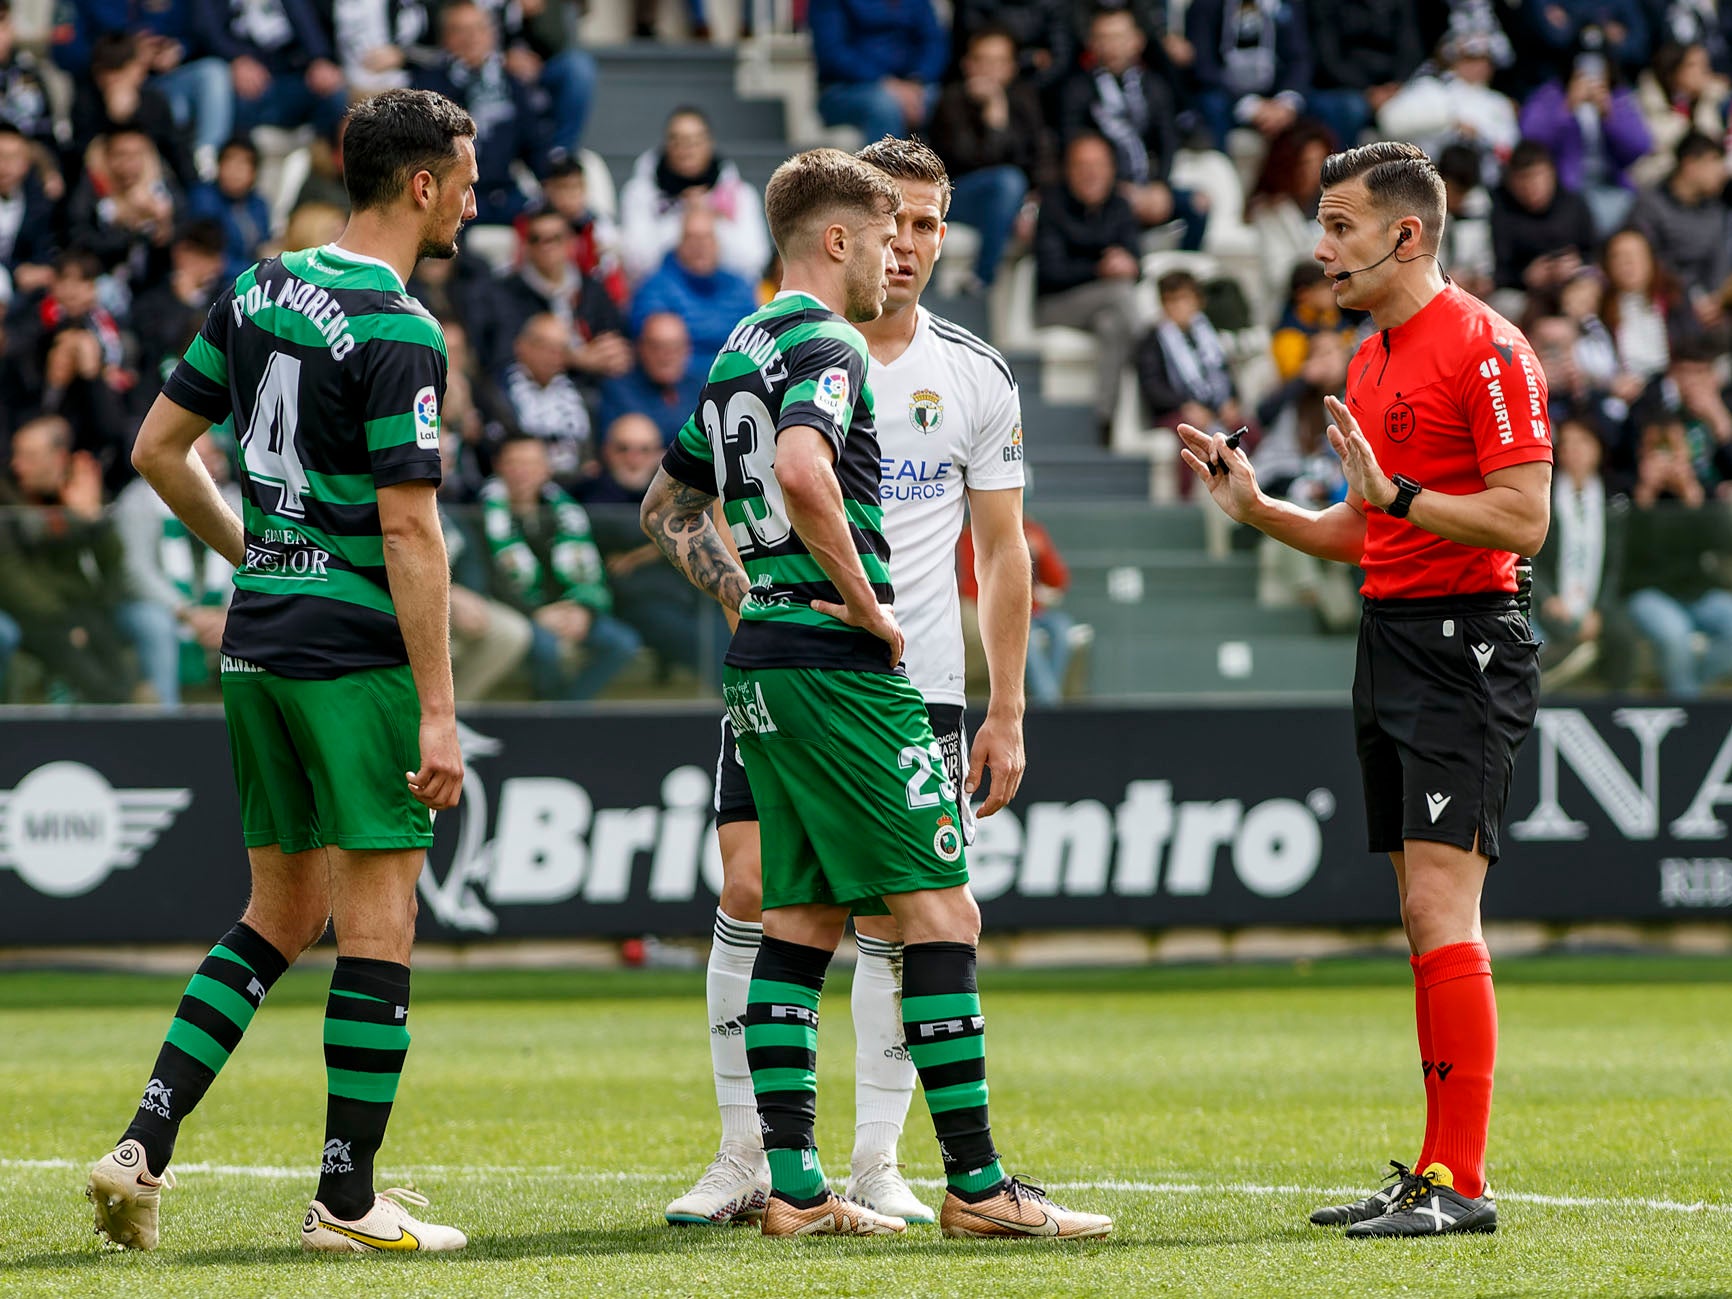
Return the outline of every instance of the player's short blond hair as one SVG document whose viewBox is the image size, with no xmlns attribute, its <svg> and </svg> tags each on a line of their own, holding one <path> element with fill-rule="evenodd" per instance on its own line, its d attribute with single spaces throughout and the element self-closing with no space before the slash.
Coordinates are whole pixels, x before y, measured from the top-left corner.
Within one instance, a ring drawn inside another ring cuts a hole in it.
<svg viewBox="0 0 1732 1299">
<path fill-rule="evenodd" d="M 901 208 L 901 190 L 887 174 L 844 151 L 832 148 L 819 148 L 795 155 L 776 169 L 764 192 L 765 213 L 772 238 L 785 261 L 801 253 L 803 245 L 832 219 L 841 215 L 860 222 L 876 216 L 893 215 Z"/>
</svg>

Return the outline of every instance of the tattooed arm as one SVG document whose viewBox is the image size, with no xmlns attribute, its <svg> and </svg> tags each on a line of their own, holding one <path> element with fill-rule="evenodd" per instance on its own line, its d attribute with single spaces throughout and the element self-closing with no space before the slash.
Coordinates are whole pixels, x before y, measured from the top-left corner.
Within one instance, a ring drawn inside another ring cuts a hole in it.
<svg viewBox="0 0 1732 1299">
<path fill-rule="evenodd" d="M 643 500 L 639 518 L 645 532 L 694 586 L 716 599 L 728 614 L 736 614 L 749 589 L 749 580 L 729 544 L 718 531 L 709 511 L 717 498 L 673 478 L 664 469 L 658 471 Z"/>
</svg>

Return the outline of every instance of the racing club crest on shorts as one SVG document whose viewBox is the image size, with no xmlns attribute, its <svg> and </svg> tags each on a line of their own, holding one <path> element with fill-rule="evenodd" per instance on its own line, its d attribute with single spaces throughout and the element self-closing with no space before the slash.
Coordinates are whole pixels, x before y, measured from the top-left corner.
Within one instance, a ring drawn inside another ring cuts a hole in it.
<svg viewBox="0 0 1732 1299">
<path fill-rule="evenodd" d="M 948 863 L 954 863 L 960 857 L 962 850 L 962 840 L 960 832 L 951 816 L 947 813 L 940 813 L 934 838 L 934 850 L 940 859 Z"/>
<path fill-rule="evenodd" d="M 943 405 L 940 395 L 929 389 L 920 389 L 913 393 L 910 400 L 909 416 L 912 424 L 919 431 L 929 434 L 935 432 L 943 422 Z"/>
</svg>

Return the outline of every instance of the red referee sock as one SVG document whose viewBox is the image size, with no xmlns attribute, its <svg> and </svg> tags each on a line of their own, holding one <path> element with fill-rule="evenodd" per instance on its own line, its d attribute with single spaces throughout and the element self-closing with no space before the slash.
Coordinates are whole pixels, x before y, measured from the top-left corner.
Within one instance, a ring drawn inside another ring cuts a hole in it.
<svg viewBox="0 0 1732 1299">
<path fill-rule="evenodd" d="M 1434 1060 L 1428 997 L 1420 968 L 1420 957 L 1409 957 L 1414 976 L 1416 1026 L 1426 1104 L 1425 1128 L 1419 1155 L 1413 1166 L 1417 1170 L 1423 1170 L 1431 1160 L 1435 1146 L 1438 1117 L 1438 1096 L 1437 1081 L 1433 1069 Z"/>
<path fill-rule="evenodd" d="M 1440 1163 L 1449 1168 L 1456 1192 L 1471 1198 L 1484 1194 L 1484 1168 L 1497 1042 L 1497 1016 L 1489 953 L 1483 942 L 1464 942 L 1441 947 L 1420 955 L 1414 962 L 1428 1006 L 1437 1118 L 1436 1131 L 1421 1164 Z"/>
</svg>

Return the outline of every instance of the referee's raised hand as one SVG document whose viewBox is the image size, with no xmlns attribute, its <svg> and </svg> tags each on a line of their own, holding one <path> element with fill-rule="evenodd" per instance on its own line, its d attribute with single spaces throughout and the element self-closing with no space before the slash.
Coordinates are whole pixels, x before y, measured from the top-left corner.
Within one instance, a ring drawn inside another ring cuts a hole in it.
<svg viewBox="0 0 1732 1299">
<path fill-rule="evenodd" d="M 1325 395 L 1324 402 L 1333 422 L 1328 426 L 1327 435 L 1331 445 L 1341 459 L 1349 488 L 1361 499 L 1381 508 L 1395 498 L 1395 486 L 1378 465 L 1374 452 L 1356 420 L 1344 403 L 1332 395 Z"/>
<path fill-rule="evenodd" d="M 1216 504 L 1235 521 L 1244 522 L 1260 496 L 1255 474 L 1247 455 L 1236 446 L 1229 445 L 1226 435 L 1219 433 L 1211 435 L 1189 424 L 1180 423 L 1176 428 L 1182 443 L 1180 457 L 1208 489 Z M 1220 465 L 1222 472 L 1216 472 L 1215 465 Z"/>
</svg>

